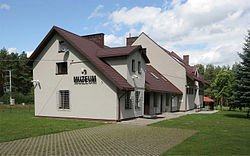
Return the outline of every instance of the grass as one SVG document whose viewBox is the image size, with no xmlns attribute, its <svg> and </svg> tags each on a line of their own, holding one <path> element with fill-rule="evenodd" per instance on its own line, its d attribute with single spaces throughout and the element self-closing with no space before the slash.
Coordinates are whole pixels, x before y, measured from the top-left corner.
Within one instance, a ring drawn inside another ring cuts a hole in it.
<svg viewBox="0 0 250 156">
<path fill-rule="evenodd" d="M 184 142 L 165 152 L 163 155 L 250 155 L 250 119 L 246 119 L 246 112 L 226 111 L 221 111 L 215 114 L 195 114 L 184 116 L 180 118 L 171 120 L 167 120 L 156 123 L 150 126 L 165 127 L 173 128 L 190 129 L 196 130 L 199 132 L 184 141 Z"/>
<path fill-rule="evenodd" d="M 0 142 L 5 142 L 19 139 L 37 136 L 71 130 L 97 126 L 102 125 L 105 123 L 91 122 L 84 121 L 78 120 L 66 120 L 58 119 L 38 118 L 34 118 L 34 110 L 33 105 L 28 105 L 24 106 L 18 105 L 13 106 L 5 105 L 0 105 Z"/>
</svg>

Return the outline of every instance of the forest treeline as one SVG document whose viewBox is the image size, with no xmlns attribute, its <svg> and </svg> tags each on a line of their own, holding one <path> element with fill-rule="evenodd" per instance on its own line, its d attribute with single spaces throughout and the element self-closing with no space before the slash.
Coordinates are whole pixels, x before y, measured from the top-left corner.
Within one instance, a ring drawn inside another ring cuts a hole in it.
<svg viewBox="0 0 250 156">
<path fill-rule="evenodd" d="M 233 104 L 235 99 L 234 94 L 235 89 L 236 87 L 236 83 L 235 79 L 237 71 L 239 67 L 239 64 L 235 63 L 234 65 L 230 66 L 217 66 L 210 64 L 206 65 L 198 64 L 196 66 L 198 70 L 199 74 L 203 75 L 206 81 L 206 83 L 204 89 L 204 96 L 207 96 L 215 100 L 217 104 L 226 106 L 230 106 L 234 109 Z"/>
<path fill-rule="evenodd" d="M 32 86 L 34 85 L 31 83 L 32 77 L 32 67 L 27 65 L 28 58 L 26 53 L 25 52 L 19 53 L 21 54 L 15 53 L 9 53 L 5 48 L 1 48 L 3 49 L 0 49 L 0 102 L 7 103 L 9 103 L 10 98 L 9 100 L 10 86 L 9 77 L 10 75 L 9 70 L 11 70 L 11 78 L 12 98 L 16 100 L 14 101 L 17 103 L 33 103 L 34 96 Z"/>
</svg>

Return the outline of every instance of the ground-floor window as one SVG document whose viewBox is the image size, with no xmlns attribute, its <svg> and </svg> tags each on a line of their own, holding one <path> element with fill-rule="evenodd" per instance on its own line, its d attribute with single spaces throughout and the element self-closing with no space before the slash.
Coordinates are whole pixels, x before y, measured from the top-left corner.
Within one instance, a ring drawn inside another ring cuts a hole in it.
<svg viewBox="0 0 250 156">
<path fill-rule="evenodd" d="M 140 91 L 136 91 L 135 94 L 135 108 L 140 108 L 139 103 Z"/>
<path fill-rule="evenodd" d="M 125 96 L 125 109 L 132 109 L 132 103 L 131 96 L 131 92 L 127 92 Z"/>
<path fill-rule="evenodd" d="M 194 89 L 192 88 L 187 88 L 186 90 L 187 94 L 191 94 L 190 95 L 194 94 Z"/>
<path fill-rule="evenodd" d="M 69 90 L 60 90 L 59 93 L 59 104 L 58 108 L 61 109 L 70 109 L 70 103 L 69 94 Z"/>
<path fill-rule="evenodd" d="M 158 99 L 157 93 L 154 93 L 154 101 L 153 106 L 156 107 L 157 107 L 157 101 L 158 103 L 157 97 Z"/>
</svg>

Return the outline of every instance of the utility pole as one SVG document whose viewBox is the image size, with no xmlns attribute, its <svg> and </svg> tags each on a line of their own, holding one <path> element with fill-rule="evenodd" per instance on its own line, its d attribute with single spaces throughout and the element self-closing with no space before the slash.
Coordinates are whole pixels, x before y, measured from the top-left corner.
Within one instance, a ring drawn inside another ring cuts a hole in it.
<svg viewBox="0 0 250 156">
<path fill-rule="evenodd" d="M 12 70 L 11 69 L 9 70 L 4 70 L 8 72 L 9 72 L 9 90 L 8 90 L 10 98 L 10 105 L 14 104 L 12 102 Z"/>
<path fill-rule="evenodd" d="M 12 74 L 11 76 L 12 72 L 13 71 L 9 70 L 9 80 L 10 86 L 9 90 L 10 94 L 10 105 L 12 105 L 12 85 L 11 78 Z"/>
</svg>

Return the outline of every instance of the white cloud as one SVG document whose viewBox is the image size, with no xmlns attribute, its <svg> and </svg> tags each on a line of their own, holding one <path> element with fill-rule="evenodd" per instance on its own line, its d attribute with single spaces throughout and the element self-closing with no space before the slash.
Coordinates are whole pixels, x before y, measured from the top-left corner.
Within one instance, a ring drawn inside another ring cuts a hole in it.
<svg viewBox="0 0 250 156">
<path fill-rule="evenodd" d="M 248 0 L 225 0 L 221 1 L 215 0 L 189 0 L 182 4 L 180 0 L 170 1 L 165 1 L 163 7 L 164 8 L 154 7 L 134 7 L 129 9 L 125 7 L 114 11 L 110 14 L 109 19 L 111 21 L 111 25 L 115 25 L 115 31 L 123 28 L 128 28 L 129 32 L 133 31 L 133 34 L 139 34 L 140 32 L 144 32 L 154 39 L 157 42 L 170 50 L 174 50 L 181 54 L 191 54 L 190 63 L 199 63 L 206 64 L 210 63 L 221 64 L 231 64 L 238 60 L 237 52 L 241 51 L 242 44 L 250 24 L 250 4 Z M 201 43 L 207 44 L 205 47 L 193 49 L 181 49 L 175 46 L 178 45 L 199 44 Z"/>
<path fill-rule="evenodd" d="M 125 42 L 125 37 L 118 37 L 112 34 L 108 35 L 105 35 L 104 37 L 105 45 L 111 46 L 115 46 L 124 44 Z"/>
<path fill-rule="evenodd" d="M 6 50 L 10 53 L 17 53 L 17 48 L 9 48 Z"/>
<path fill-rule="evenodd" d="M 88 15 L 88 19 L 92 19 L 91 18 L 104 16 L 104 14 L 99 11 L 104 7 L 104 6 L 100 4 L 101 5 L 98 5 L 90 15 L 89 17 Z"/>
<path fill-rule="evenodd" d="M 25 51 L 25 54 L 26 52 L 28 59 L 34 51 L 35 50 L 30 50 L 32 51 Z"/>
<path fill-rule="evenodd" d="M 9 10 L 10 8 L 10 6 L 9 5 L 4 3 L 0 3 L 0 10 Z"/>
</svg>

